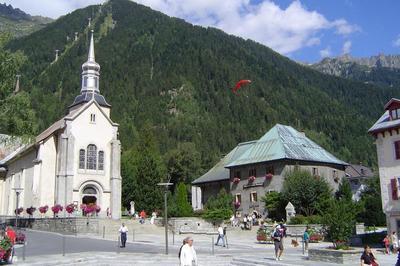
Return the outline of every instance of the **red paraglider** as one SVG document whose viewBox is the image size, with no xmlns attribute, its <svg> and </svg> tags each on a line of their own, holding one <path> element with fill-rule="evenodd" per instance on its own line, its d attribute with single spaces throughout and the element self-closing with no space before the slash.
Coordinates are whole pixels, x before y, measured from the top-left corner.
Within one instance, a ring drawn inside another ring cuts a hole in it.
<svg viewBox="0 0 400 266">
<path fill-rule="evenodd" d="M 237 92 L 241 87 L 250 83 L 251 83 L 251 80 L 241 80 L 239 81 L 238 81 L 233 89 L 232 88 L 233 93 L 237 94 Z"/>
</svg>

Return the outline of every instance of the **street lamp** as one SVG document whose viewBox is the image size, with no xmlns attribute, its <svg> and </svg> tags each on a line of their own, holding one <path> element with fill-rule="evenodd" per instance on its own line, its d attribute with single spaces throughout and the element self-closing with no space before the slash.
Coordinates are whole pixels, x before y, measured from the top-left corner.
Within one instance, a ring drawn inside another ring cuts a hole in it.
<svg viewBox="0 0 400 266">
<path fill-rule="evenodd" d="M 167 196 L 168 186 L 170 186 L 174 184 L 169 182 L 167 183 L 160 183 L 156 184 L 159 186 L 163 186 L 165 187 L 164 196 L 164 217 L 165 235 L 165 254 L 168 255 L 168 230 L 167 213 Z"/>
<path fill-rule="evenodd" d="M 16 229 L 18 226 L 18 222 L 17 224 L 18 218 L 18 214 L 19 200 L 19 196 L 20 194 L 23 190 L 23 188 L 12 188 L 12 190 L 14 190 L 16 194 L 16 203 L 15 216 L 16 214 L 15 219 L 15 225 Z"/>
</svg>

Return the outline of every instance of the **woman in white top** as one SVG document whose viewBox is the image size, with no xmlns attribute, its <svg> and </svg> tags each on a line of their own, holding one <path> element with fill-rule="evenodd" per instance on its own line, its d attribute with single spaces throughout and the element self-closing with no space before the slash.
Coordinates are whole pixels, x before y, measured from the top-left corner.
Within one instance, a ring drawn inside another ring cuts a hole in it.
<svg viewBox="0 0 400 266">
<path fill-rule="evenodd" d="M 180 255 L 180 266 L 197 266 L 197 256 L 193 246 L 193 239 L 190 237 L 186 237 L 185 240 L 186 244 L 182 247 Z"/>
</svg>

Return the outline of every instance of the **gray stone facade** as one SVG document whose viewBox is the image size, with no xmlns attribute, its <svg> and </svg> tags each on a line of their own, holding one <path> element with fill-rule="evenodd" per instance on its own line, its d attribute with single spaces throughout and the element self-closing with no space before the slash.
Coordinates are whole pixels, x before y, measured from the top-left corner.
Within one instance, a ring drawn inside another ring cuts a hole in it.
<svg viewBox="0 0 400 266">
<path fill-rule="evenodd" d="M 266 214 L 264 203 L 262 202 L 262 198 L 267 193 L 273 191 L 280 192 L 282 188 L 284 179 L 286 175 L 297 167 L 299 169 L 309 171 L 317 176 L 325 179 L 334 191 L 338 188 L 341 179 L 344 175 L 344 169 L 336 166 L 324 164 L 310 163 L 291 161 L 278 161 L 274 162 L 268 162 L 255 165 L 249 165 L 231 168 L 230 171 L 230 191 L 233 196 L 235 201 L 240 201 L 240 206 L 237 210 L 237 215 L 248 214 L 254 211 L 260 214 Z M 253 182 L 249 181 L 250 171 L 255 168 L 256 178 Z M 266 174 L 273 171 L 273 176 L 270 180 L 266 178 Z M 240 177 L 240 182 L 235 184 L 232 180 L 236 177 Z"/>
</svg>

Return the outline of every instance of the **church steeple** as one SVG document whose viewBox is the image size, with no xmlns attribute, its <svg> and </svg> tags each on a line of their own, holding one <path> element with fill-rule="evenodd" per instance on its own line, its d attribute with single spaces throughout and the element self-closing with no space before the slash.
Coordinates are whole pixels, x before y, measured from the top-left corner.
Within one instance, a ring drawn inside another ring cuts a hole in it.
<svg viewBox="0 0 400 266">
<path fill-rule="evenodd" d="M 95 60 L 94 42 L 93 29 L 91 35 L 87 61 L 82 64 L 82 73 L 81 90 L 81 94 L 76 97 L 73 104 L 69 107 L 71 108 L 82 104 L 88 102 L 93 99 L 100 105 L 104 107 L 111 107 L 100 93 L 99 86 L 100 66 Z"/>
<path fill-rule="evenodd" d="M 100 65 L 95 61 L 94 44 L 93 31 L 92 29 L 88 55 L 88 59 L 82 66 L 82 83 L 81 92 L 85 92 L 90 91 L 96 93 L 100 93 L 99 88 Z"/>
</svg>

